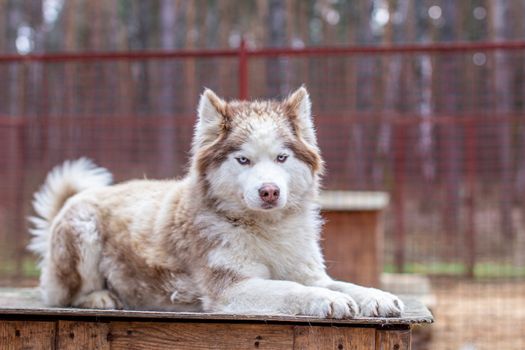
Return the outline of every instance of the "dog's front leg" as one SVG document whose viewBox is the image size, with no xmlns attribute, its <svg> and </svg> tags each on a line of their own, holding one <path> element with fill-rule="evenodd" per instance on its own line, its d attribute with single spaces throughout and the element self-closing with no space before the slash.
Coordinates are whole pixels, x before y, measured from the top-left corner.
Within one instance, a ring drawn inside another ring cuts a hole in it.
<svg viewBox="0 0 525 350">
<path fill-rule="evenodd" d="M 227 313 L 277 314 L 306 315 L 325 318 L 351 318 L 357 315 L 358 308 L 354 300 L 346 294 L 324 288 L 304 286 L 296 282 L 255 278 L 241 280 L 220 292 L 209 305 L 210 311 Z"/>
<path fill-rule="evenodd" d="M 292 280 L 307 286 L 311 286 L 320 287 L 346 294 L 352 297 L 358 305 L 360 309 L 360 315 L 367 317 L 395 317 L 400 316 L 404 308 L 403 302 L 393 294 L 373 288 L 368 288 L 350 283 L 332 280 L 327 274 L 321 257 L 320 249 L 316 246 L 312 245 L 315 249 L 304 252 L 304 257 L 313 257 L 313 259 L 303 260 L 299 256 L 295 261 L 295 265 L 290 270 L 288 274 Z"/>
<path fill-rule="evenodd" d="M 350 295 L 359 305 L 361 315 L 367 317 L 397 317 L 401 315 L 404 309 L 404 304 L 398 297 L 390 293 L 374 288 L 365 287 L 345 282 L 335 281 L 326 276 L 326 277 L 317 281 L 314 285 L 330 289 L 331 290 L 341 292 Z"/>
</svg>

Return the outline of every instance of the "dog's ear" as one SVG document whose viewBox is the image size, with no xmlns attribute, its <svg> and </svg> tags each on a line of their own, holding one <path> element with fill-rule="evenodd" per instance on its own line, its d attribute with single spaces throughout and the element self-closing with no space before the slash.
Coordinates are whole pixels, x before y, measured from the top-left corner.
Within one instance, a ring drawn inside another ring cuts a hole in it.
<svg viewBox="0 0 525 350">
<path fill-rule="evenodd" d="M 284 102 L 285 108 L 291 121 L 296 133 L 308 143 L 313 146 L 317 147 L 317 142 L 311 112 L 311 101 L 308 92 L 304 86 L 302 86 L 287 97 Z"/>
<path fill-rule="evenodd" d="M 198 121 L 196 125 L 195 136 L 194 142 L 202 146 L 217 139 L 220 134 L 227 126 L 228 119 L 226 115 L 226 109 L 227 103 L 216 95 L 211 89 L 206 89 L 201 96 L 198 107 Z"/>
</svg>

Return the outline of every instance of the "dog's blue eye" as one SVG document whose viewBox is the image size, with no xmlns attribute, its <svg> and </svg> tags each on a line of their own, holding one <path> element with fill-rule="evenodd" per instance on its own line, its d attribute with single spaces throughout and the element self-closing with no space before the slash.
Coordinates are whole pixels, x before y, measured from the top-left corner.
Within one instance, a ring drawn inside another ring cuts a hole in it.
<svg viewBox="0 0 525 350">
<path fill-rule="evenodd" d="M 289 155 L 281 154 L 277 156 L 276 160 L 281 163 L 283 163 L 287 160 L 288 156 Z"/>
<path fill-rule="evenodd" d="M 247 158 L 242 156 L 236 158 L 236 160 L 240 163 L 238 164 L 244 165 L 248 165 L 250 162 L 251 161 Z"/>
</svg>

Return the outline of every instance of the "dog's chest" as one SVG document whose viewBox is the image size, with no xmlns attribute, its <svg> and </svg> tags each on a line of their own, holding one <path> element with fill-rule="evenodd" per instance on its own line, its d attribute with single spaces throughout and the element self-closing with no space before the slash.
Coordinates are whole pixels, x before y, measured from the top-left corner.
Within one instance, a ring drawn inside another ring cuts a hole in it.
<svg viewBox="0 0 525 350">
<path fill-rule="evenodd" d="M 242 228 L 237 230 L 236 234 L 232 235 L 231 239 L 228 243 L 231 249 L 228 249 L 234 262 L 238 262 L 237 266 L 246 273 L 255 277 L 277 279 L 285 279 L 296 270 L 297 264 L 303 262 L 311 252 L 311 246 L 317 244 L 311 232 L 313 228 L 302 225 L 284 224 L 265 227 L 256 227 Z"/>
</svg>

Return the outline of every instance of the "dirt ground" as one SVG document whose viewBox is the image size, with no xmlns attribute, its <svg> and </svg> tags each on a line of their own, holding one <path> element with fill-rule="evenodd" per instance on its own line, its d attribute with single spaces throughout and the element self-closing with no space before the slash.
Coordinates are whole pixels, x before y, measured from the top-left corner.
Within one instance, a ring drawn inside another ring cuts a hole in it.
<svg viewBox="0 0 525 350">
<path fill-rule="evenodd" d="M 468 281 L 457 279 L 433 279 L 432 284 L 436 299 L 436 305 L 432 310 L 436 321 L 432 326 L 432 340 L 423 347 L 414 347 L 414 350 L 422 349 L 443 350 L 441 349 L 462 350 L 500 349 L 502 350 L 525 349 L 525 281 L 492 281 L 488 282 Z"/>
</svg>

